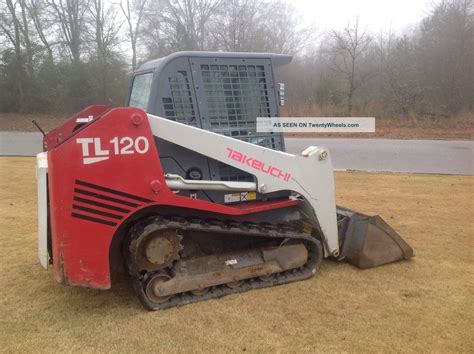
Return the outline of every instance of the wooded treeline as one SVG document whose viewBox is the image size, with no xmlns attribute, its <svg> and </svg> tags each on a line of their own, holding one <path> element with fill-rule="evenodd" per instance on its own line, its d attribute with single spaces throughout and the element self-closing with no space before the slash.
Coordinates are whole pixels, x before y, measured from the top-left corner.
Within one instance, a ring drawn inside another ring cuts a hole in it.
<svg viewBox="0 0 474 354">
<path fill-rule="evenodd" d="M 126 96 L 131 72 L 142 62 L 180 50 L 210 50 L 271 52 L 294 54 L 294 62 L 280 71 L 279 76 L 287 84 L 287 101 L 302 114 L 394 116 L 418 116 L 445 117 L 473 111 L 474 95 L 474 0 L 440 0 L 416 28 L 402 35 L 393 33 L 371 34 L 358 19 L 352 19 L 343 30 L 327 30 L 304 26 L 291 2 L 282 0 L 116 0 L 0 0 L 0 112 L 19 112 L 70 113 L 92 104 L 123 105 Z"/>
</svg>

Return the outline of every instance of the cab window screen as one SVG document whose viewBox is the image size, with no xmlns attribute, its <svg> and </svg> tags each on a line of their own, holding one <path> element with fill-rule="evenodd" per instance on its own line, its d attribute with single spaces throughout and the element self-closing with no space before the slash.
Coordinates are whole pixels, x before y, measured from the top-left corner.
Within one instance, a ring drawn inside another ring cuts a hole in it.
<svg viewBox="0 0 474 354">
<path fill-rule="evenodd" d="M 239 137 L 256 134 L 256 117 L 270 117 L 269 99 L 264 65 L 208 65 L 202 64 L 201 71 L 204 85 L 204 89 L 209 109 L 209 118 L 212 131 L 223 133 L 230 133 L 234 137 Z"/>
<path fill-rule="evenodd" d="M 146 73 L 135 76 L 133 83 L 132 90 L 130 98 L 129 106 L 134 107 L 140 108 L 146 110 L 148 103 L 151 88 L 153 73 Z"/>
</svg>

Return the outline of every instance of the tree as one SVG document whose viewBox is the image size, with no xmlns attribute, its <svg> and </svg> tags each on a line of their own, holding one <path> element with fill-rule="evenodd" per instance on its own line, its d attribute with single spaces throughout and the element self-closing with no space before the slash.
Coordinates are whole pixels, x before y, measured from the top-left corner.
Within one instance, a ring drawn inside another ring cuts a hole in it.
<svg viewBox="0 0 474 354">
<path fill-rule="evenodd" d="M 131 69 L 135 70 L 141 58 L 155 58 L 180 50 L 214 50 L 287 53 L 295 56 L 292 64 L 275 70 L 288 84 L 288 103 L 294 102 L 295 112 L 305 115 L 318 112 L 325 115 L 358 113 L 382 116 L 418 114 L 433 117 L 445 117 L 472 111 L 474 103 L 474 0 L 439 0 L 416 29 L 403 36 L 393 35 L 381 36 L 376 43 L 357 20 L 341 30 L 328 32 L 325 37 L 315 38 L 316 31 L 310 26 L 302 25 L 297 12 L 289 0 L 153 0 L 83 0 L 0 0 L 0 111 L 31 112 L 71 112 L 90 104 L 121 104 L 126 93 L 130 69 L 120 51 L 120 45 L 127 40 L 131 46 Z"/>
<path fill-rule="evenodd" d="M 302 22 L 294 6 L 287 2 L 280 0 L 269 1 L 262 7 L 260 16 L 263 21 L 262 33 L 264 40 L 263 50 L 276 53 L 295 54 L 300 53 L 310 40 L 315 38 L 316 30 L 313 26 L 302 26 L 301 23 Z"/>
<path fill-rule="evenodd" d="M 83 38 L 85 31 L 85 14 L 89 5 L 89 0 L 48 0 L 48 5 L 52 8 L 52 12 L 56 22 L 59 25 L 61 42 L 65 45 L 74 63 L 79 63 L 81 55 L 81 47 L 83 44 Z"/>
<path fill-rule="evenodd" d="M 379 66 L 379 76 L 378 78 L 381 95 L 386 107 L 393 110 L 394 114 L 402 113 L 405 117 L 412 112 L 416 112 L 420 108 L 418 104 L 422 99 L 422 92 L 419 81 L 420 77 L 420 69 L 417 63 L 415 44 L 406 36 L 397 37 L 391 32 L 385 37 L 381 35 L 376 46 L 376 53 L 378 54 Z M 377 90 L 376 86 L 373 90 Z"/>
<path fill-rule="evenodd" d="M 24 110 L 26 97 L 26 79 L 24 69 L 24 57 L 22 51 L 22 33 L 24 33 L 21 22 L 22 18 L 17 14 L 17 7 L 22 5 L 17 1 L 13 2 L 13 0 L 6 0 L 6 7 L 2 12 L 0 27 L 4 36 L 6 36 L 13 46 L 15 55 L 14 57 L 10 57 L 10 63 L 13 67 L 16 78 L 13 89 L 17 92 L 15 105 L 20 112 Z"/>
<path fill-rule="evenodd" d="M 95 55 L 97 59 L 98 69 L 99 87 L 100 85 L 99 94 L 102 102 L 106 102 L 108 94 L 109 78 L 109 66 L 114 59 L 120 55 L 114 50 L 119 42 L 119 32 L 121 25 L 117 20 L 117 12 L 115 7 L 104 2 L 104 0 L 92 0 L 89 11 L 90 19 L 92 29 L 91 38 L 95 44 Z"/>
<path fill-rule="evenodd" d="M 218 14 L 221 0 L 162 0 L 151 3 L 147 10 L 145 21 L 147 25 L 145 37 L 152 43 L 155 44 L 161 41 L 159 45 L 160 50 L 147 46 L 150 53 L 162 51 L 159 55 L 167 54 L 170 52 L 182 50 L 211 50 L 216 48 L 212 43 L 211 28 L 211 20 Z"/>
<path fill-rule="evenodd" d="M 132 53 L 132 70 L 135 70 L 137 65 L 137 40 L 140 34 L 140 28 L 145 7 L 147 3 L 147 0 L 135 0 L 132 5 L 129 0 L 125 0 L 120 2 L 120 6 L 123 13 L 126 19 L 128 27 L 128 34 L 131 45 Z"/>
<path fill-rule="evenodd" d="M 50 36 L 44 28 L 51 28 L 52 26 L 51 20 L 46 16 L 46 4 L 44 0 L 30 0 L 26 2 L 28 13 L 33 23 L 34 27 L 39 39 L 47 52 L 48 59 L 53 62 L 53 54 L 52 45 L 49 38 Z"/>
<path fill-rule="evenodd" d="M 222 3 L 220 9 L 219 13 L 213 21 L 213 26 L 212 35 L 220 48 L 226 51 L 248 52 L 253 51 L 261 51 L 262 43 L 262 39 L 261 35 L 264 18 L 262 17 L 263 13 L 262 9 L 265 5 L 264 0 L 227 0 Z"/>
<path fill-rule="evenodd" d="M 369 76 L 370 71 L 362 72 L 360 69 L 360 63 L 370 46 L 372 39 L 367 32 L 367 29 L 361 31 L 358 18 L 353 25 L 349 24 L 341 31 L 331 30 L 330 35 L 333 41 L 331 50 L 333 69 L 340 73 L 345 81 L 347 86 L 347 110 L 349 115 L 352 115 L 353 101 L 354 94 L 357 88 L 364 83 Z"/>
<path fill-rule="evenodd" d="M 422 21 L 420 28 L 418 47 L 418 65 L 423 68 L 423 74 L 421 80 L 425 89 L 426 106 L 431 110 L 435 109 L 437 111 L 430 114 L 445 115 L 458 112 L 464 107 L 470 105 L 471 109 L 474 96 L 474 2 L 470 0 L 447 0 L 441 2 L 433 9 L 431 14 Z"/>
</svg>

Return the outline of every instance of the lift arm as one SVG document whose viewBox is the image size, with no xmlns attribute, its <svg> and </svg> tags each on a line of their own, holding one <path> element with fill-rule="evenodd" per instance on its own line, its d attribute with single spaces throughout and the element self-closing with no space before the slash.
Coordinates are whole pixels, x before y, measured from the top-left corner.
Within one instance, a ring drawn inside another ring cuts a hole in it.
<svg viewBox="0 0 474 354">
<path fill-rule="evenodd" d="M 333 171 L 330 155 L 327 149 L 320 147 L 309 147 L 299 155 L 295 155 L 270 149 L 215 133 L 179 123 L 160 117 L 148 114 L 149 122 L 153 135 L 160 138 L 254 175 L 257 180 L 256 189 L 262 194 L 280 191 L 291 191 L 304 197 L 302 211 L 307 216 L 314 227 L 318 228 L 321 232 L 326 253 L 335 257 L 339 256 L 339 249 Z"/>
</svg>

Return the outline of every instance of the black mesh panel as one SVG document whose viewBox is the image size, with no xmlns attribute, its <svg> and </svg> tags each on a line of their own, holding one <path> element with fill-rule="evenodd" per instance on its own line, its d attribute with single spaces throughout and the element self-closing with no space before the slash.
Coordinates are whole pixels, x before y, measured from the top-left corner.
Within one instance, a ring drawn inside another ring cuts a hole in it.
<svg viewBox="0 0 474 354">
<path fill-rule="evenodd" d="M 178 71 L 177 76 L 169 78 L 170 89 L 172 97 L 163 97 L 162 100 L 166 118 L 182 123 L 194 126 L 197 126 L 196 116 L 192 99 L 190 86 L 186 71 Z"/>
<path fill-rule="evenodd" d="M 256 117 L 269 117 L 270 113 L 267 84 L 265 73 L 265 69 L 263 65 L 208 65 L 202 64 L 201 71 L 204 87 L 204 93 L 207 100 L 210 125 L 213 131 L 237 138 L 241 138 L 256 133 Z"/>
</svg>

